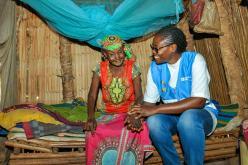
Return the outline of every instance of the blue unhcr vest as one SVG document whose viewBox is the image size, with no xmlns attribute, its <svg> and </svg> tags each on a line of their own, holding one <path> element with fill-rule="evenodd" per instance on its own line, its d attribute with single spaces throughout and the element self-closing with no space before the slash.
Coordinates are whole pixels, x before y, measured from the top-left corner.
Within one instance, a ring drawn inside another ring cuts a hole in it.
<svg viewBox="0 0 248 165">
<path fill-rule="evenodd" d="M 179 68 L 177 83 L 175 88 L 172 88 L 169 84 L 170 77 L 171 77 L 169 69 L 167 63 L 159 64 L 155 64 L 157 63 L 153 60 L 150 67 L 151 69 L 152 79 L 156 85 L 160 95 L 160 98 L 167 103 L 172 102 L 178 101 L 186 98 L 191 97 L 192 81 L 192 67 L 196 54 L 195 52 L 184 52 L 183 54 L 182 52 Z M 208 100 L 204 108 L 205 109 L 210 111 L 214 113 L 217 118 L 218 112 L 218 111 L 214 105 L 210 100 Z"/>
</svg>

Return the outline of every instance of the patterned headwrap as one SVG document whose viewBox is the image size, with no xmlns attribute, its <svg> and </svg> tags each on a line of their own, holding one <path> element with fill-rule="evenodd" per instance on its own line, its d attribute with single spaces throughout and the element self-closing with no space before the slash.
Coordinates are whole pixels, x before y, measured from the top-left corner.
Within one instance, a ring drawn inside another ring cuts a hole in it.
<svg viewBox="0 0 248 165">
<path fill-rule="evenodd" d="M 124 46 L 124 51 L 126 55 L 126 56 L 128 59 L 132 57 L 131 49 L 129 45 L 125 43 L 126 42 L 122 40 L 119 36 L 115 35 L 111 35 L 104 37 L 105 38 L 101 41 L 102 49 L 103 49 L 111 51 L 118 49 L 123 46 Z"/>
</svg>

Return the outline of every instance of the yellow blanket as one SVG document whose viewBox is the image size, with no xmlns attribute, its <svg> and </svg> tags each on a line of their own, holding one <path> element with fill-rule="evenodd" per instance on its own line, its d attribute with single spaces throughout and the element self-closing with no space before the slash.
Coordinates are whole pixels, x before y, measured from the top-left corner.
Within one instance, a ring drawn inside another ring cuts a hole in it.
<svg viewBox="0 0 248 165">
<path fill-rule="evenodd" d="M 0 126 L 8 130 L 13 127 L 18 123 L 31 121 L 32 120 L 36 120 L 44 123 L 59 124 L 63 124 L 47 114 L 41 112 L 37 110 L 30 108 L 28 109 L 17 109 L 6 113 L 2 112 L 0 112 Z"/>
</svg>

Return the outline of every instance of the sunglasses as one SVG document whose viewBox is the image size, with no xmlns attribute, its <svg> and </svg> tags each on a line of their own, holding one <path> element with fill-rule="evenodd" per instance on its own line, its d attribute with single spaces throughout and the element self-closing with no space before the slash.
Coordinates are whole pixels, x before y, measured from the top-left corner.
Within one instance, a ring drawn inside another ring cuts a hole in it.
<svg viewBox="0 0 248 165">
<path fill-rule="evenodd" d="M 168 46 L 172 45 L 173 44 L 169 44 L 159 47 L 160 48 L 154 47 L 151 43 L 150 46 L 153 52 L 154 50 L 157 54 L 159 50 Z"/>
</svg>

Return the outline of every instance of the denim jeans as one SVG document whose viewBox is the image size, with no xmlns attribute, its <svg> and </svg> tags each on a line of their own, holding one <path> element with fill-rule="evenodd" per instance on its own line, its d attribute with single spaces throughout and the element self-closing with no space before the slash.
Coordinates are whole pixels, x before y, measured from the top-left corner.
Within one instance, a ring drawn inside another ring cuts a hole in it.
<svg viewBox="0 0 248 165">
<path fill-rule="evenodd" d="M 181 164 L 181 163 L 172 139 L 172 135 L 178 133 L 183 150 L 184 156 L 184 160 L 187 165 L 202 165 L 204 161 L 205 139 L 205 135 L 210 133 L 212 129 L 213 125 L 213 120 L 209 112 L 203 109 L 191 109 L 186 111 L 179 115 L 158 114 L 148 117 L 147 121 L 151 138 L 153 143 L 160 155 L 163 161 L 163 164 L 170 165 L 177 165 Z"/>
</svg>

